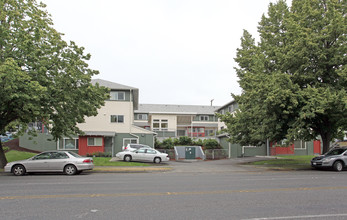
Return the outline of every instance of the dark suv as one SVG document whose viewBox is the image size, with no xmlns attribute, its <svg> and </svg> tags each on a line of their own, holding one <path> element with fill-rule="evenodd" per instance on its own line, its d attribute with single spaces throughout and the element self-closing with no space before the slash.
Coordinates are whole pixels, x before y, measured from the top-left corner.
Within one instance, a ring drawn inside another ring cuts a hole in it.
<svg viewBox="0 0 347 220">
<path fill-rule="evenodd" d="M 336 171 L 342 171 L 345 166 L 346 168 L 347 164 L 347 147 L 336 147 L 334 148 L 333 148 L 325 154 L 321 156 L 314 157 L 311 161 L 311 166 L 315 168 L 332 168 Z"/>
</svg>

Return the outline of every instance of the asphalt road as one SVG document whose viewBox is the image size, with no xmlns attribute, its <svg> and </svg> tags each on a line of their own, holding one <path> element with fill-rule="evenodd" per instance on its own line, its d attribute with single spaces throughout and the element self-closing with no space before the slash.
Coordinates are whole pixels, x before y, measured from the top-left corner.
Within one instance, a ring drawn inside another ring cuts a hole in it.
<svg viewBox="0 0 347 220">
<path fill-rule="evenodd" d="M 10 175 L 0 175 L 0 219 L 47 219 L 51 220 L 60 219 L 245 219 L 249 220 L 266 219 L 347 219 L 347 171 L 341 172 L 307 170 L 309 171 L 268 171 L 236 165 L 233 160 L 185 163 L 170 162 L 169 166 L 174 167 L 173 171 L 165 172 L 141 173 L 88 173 L 75 176 L 69 176 L 53 174 L 39 174 L 17 177 Z"/>
</svg>

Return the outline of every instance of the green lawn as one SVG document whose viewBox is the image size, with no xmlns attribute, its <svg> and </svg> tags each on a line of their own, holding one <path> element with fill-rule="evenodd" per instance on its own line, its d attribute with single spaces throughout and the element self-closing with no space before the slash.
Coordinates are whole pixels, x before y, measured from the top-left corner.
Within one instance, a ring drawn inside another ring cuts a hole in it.
<svg viewBox="0 0 347 220">
<path fill-rule="evenodd" d="M 303 156 L 281 156 L 277 158 L 279 159 L 272 159 L 259 161 L 251 163 L 253 165 L 258 165 L 272 168 L 287 169 L 310 169 L 311 167 L 310 161 L 315 156 L 310 155 L 307 155 Z"/>
<path fill-rule="evenodd" d="M 9 151 L 5 154 L 8 162 L 10 162 L 14 161 L 27 159 L 36 155 L 36 153 L 32 153 L 20 151 L 10 150 L 12 151 Z"/>
<path fill-rule="evenodd" d="M 97 166 L 150 166 L 150 164 L 133 162 L 124 162 L 122 161 L 110 162 L 111 157 L 93 157 L 94 165 Z M 34 153 L 31 153 L 19 151 L 11 150 L 5 154 L 8 161 L 9 162 L 27 159 L 37 154 Z"/>
<path fill-rule="evenodd" d="M 111 158 L 109 157 L 93 157 L 94 165 L 97 166 L 150 166 L 150 164 L 134 162 L 115 161 L 110 161 Z"/>
</svg>

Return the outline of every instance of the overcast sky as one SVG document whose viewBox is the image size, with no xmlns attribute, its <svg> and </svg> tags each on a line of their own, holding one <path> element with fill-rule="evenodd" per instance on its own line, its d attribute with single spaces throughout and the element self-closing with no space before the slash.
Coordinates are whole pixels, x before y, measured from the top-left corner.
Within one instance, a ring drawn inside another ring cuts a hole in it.
<svg viewBox="0 0 347 220">
<path fill-rule="evenodd" d="M 236 55 L 236 50 L 240 45 L 240 39 L 244 29 L 248 30 L 253 36 L 257 37 L 257 26 L 263 13 L 267 12 L 268 4 L 276 0 L 97 0 L 40 0 L 47 5 L 47 10 L 52 16 L 55 29 L 65 35 L 66 42 L 71 40 L 84 47 L 86 52 L 91 54 L 90 67 L 101 72 L 95 77 L 138 88 L 140 92 L 140 103 L 147 104 L 169 104 L 210 105 L 210 101 L 214 99 L 213 105 L 218 106 L 223 105 L 232 100 L 230 93 L 240 94 L 241 90 L 234 69 L 236 65 L 233 59 Z"/>
</svg>

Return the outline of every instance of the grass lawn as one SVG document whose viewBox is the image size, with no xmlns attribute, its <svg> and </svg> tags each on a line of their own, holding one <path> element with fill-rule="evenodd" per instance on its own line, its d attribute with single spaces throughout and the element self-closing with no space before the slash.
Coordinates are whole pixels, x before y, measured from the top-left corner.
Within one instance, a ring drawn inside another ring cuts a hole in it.
<svg viewBox="0 0 347 220">
<path fill-rule="evenodd" d="M 272 168 L 287 169 L 310 169 L 311 167 L 310 161 L 315 156 L 310 155 L 306 155 L 304 156 L 281 156 L 276 159 L 265 160 L 253 162 L 250 164 L 254 165 L 258 165 Z"/>
<path fill-rule="evenodd" d="M 150 164 L 133 162 L 126 162 L 120 161 L 110 162 L 111 157 L 93 157 L 94 165 L 97 166 L 150 166 Z M 5 154 L 8 161 L 9 162 L 27 159 L 36 155 L 36 153 L 32 153 L 20 151 L 11 150 Z"/>
<path fill-rule="evenodd" d="M 27 159 L 36 155 L 36 153 L 32 153 L 20 151 L 11 150 L 6 153 L 5 154 L 8 162 L 10 162 L 14 161 Z"/>
<path fill-rule="evenodd" d="M 133 162 L 115 161 L 110 161 L 111 158 L 109 157 L 93 157 L 94 165 L 97 166 L 150 166 L 150 164 L 144 163 Z"/>
</svg>

